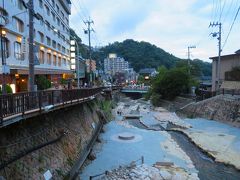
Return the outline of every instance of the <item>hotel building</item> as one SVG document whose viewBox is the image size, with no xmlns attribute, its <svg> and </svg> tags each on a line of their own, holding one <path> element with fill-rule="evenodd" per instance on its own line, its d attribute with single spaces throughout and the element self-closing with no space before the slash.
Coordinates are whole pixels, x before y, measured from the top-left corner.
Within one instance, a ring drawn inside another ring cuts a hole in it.
<svg viewBox="0 0 240 180">
<path fill-rule="evenodd" d="M 42 75 L 46 76 L 53 83 L 59 83 L 62 78 L 68 78 L 71 76 L 72 72 L 70 68 L 71 63 L 70 60 L 70 41 L 69 18 L 71 11 L 71 4 L 70 0 L 34 0 L 34 7 L 35 15 L 34 22 L 35 66 L 35 77 Z M 2 34 L 3 47 L 0 50 L 1 58 L 2 56 L 2 51 L 7 66 L 10 70 L 5 77 L 6 83 L 11 85 L 14 92 L 26 91 L 28 86 L 29 63 L 28 52 L 28 48 L 29 30 L 28 26 L 29 16 L 28 12 L 22 0 L 0 0 L 0 7 Z M 1 74 L 0 82 L 2 85 L 2 63 L 0 63 Z"/>
</svg>

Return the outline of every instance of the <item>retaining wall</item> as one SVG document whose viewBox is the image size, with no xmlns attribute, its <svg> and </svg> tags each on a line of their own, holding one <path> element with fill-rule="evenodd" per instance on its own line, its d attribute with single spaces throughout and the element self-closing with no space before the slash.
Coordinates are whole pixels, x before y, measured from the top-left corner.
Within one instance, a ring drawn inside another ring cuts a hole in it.
<svg viewBox="0 0 240 180">
<path fill-rule="evenodd" d="M 6 179 L 44 179 L 43 174 L 49 169 L 55 180 L 56 179 L 63 179 L 70 171 L 76 162 L 76 160 L 80 158 L 81 154 L 86 148 L 94 135 L 101 121 L 99 115 L 96 110 L 99 109 L 95 99 L 90 102 L 73 106 L 29 119 L 23 121 L 19 123 L 0 129 L 0 158 L 1 164 L 0 175 Z"/>
<path fill-rule="evenodd" d="M 238 96 L 224 95 L 219 95 L 212 98 L 206 99 L 206 100 L 195 103 L 190 104 L 190 105 L 183 108 L 180 112 L 185 114 L 189 117 L 193 118 L 195 117 L 199 117 L 208 119 L 212 120 L 216 120 L 233 125 L 233 126 L 240 127 L 240 97 Z"/>
</svg>

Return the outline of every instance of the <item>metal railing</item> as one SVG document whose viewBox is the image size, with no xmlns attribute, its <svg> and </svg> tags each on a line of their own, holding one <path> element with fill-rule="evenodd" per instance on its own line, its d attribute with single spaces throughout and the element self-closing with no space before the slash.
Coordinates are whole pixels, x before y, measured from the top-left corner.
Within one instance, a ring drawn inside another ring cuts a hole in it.
<svg viewBox="0 0 240 180">
<path fill-rule="evenodd" d="M 18 93 L 14 94 L 0 95 L 0 127 L 3 123 L 5 118 L 15 115 L 20 114 L 24 115 L 26 112 L 33 111 L 39 111 L 41 112 L 44 107 L 48 106 L 61 105 L 63 106 L 67 104 L 72 104 L 72 103 L 77 101 L 78 102 L 82 101 L 85 99 L 95 95 L 101 92 L 104 88 L 103 87 L 99 87 L 97 88 L 84 88 L 80 89 L 64 90 L 52 90 L 46 91 L 28 92 Z"/>
</svg>

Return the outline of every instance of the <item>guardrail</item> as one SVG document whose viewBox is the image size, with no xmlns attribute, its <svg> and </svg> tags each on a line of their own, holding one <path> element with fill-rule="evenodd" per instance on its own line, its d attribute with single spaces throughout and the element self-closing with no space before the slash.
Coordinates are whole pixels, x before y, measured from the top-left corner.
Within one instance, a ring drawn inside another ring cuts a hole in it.
<svg viewBox="0 0 240 180">
<path fill-rule="evenodd" d="M 18 93 L 14 94 L 0 95 L 0 126 L 1 126 L 6 118 L 18 114 L 23 115 L 27 112 L 32 111 L 41 111 L 44 107 L 49 106 L 60 105 L 71 104 L 76 101 L 80 101 L 95 95 L 101 92 L 104 88 L 105 87 L 100 87 L 96 88 L 84 88 L 80 89 L 64 90 L 56 90 L 44 91 L 30 92 Z"/>
</svg>

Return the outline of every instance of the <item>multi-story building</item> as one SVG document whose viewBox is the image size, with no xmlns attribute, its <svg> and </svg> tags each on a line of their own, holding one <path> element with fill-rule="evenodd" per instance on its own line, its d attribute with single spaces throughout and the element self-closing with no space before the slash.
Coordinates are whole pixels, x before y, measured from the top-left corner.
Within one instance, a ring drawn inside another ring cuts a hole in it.
<svg viewBox="0 0 240 180">
<path fill-rule="evenodd" d="M 104 70 L 105 74 L 112 75 L 112 76 L 119 72 L 124 72 L 127 68 L 128 70 L 129 66 L 128 62 L 124 60 L 124 58 L 119 57 L 118 58 L 116 54 L 109 54 L 109 57 L 104 59 Z"/>
<path fill-rule="evenodd" d="M 34 0 L 34 10 L 36 15 L 34 19 L 34 31 L 35 57 L 36 62 L 35 67 L 35 76 L 44 75 L 53 83 L 59 82 L 62 78 L 66 78 L 71 74 L 70 65 L 70 41 L 69 20 L 69 16 L 71 12 L 71 4 L 70 0 Z M 22 91 L 26 91 L 28 86 L 29 63 L 28 52 L 28 48 L 29 30 L 28 26 L 29 16 L 22 1 L 23 0 L 0 0 L 0 12 L 7 21 L 2 25 L 3 43 L 3 49 L 6 65 L 10 68 L 10 72 L 6 77 L 6 82 L 11 85 L 16 92 Z M 3 7 L 3 1 L 5 1 Z"/>
</svg>

